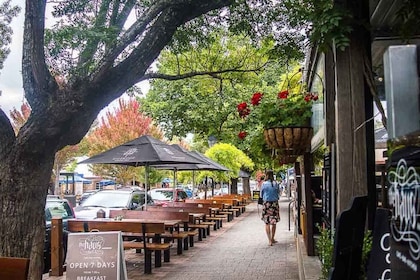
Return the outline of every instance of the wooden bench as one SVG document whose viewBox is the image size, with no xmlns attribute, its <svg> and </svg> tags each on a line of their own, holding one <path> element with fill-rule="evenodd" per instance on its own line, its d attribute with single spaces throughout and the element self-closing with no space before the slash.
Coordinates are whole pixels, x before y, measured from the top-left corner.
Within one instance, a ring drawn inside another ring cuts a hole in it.
<svg viewBox="0 0 420 280">
<path fill-rule="evenodd" d="M 185 202 L 188 203 L 199 203 L 205 205 L 210 205 L 222 204 L 224 205 L 221 211 L 221 212 L 226 213 L 232 213 L 230 220 L 232 220 L 234 216 L 239 216 L 242 211 L 241 209 L 236 209 L 239 207 L 234 205 L 238 204 L 237 203 L 237 200 L 229 199 L 201 199 L 186 199 Z"/>
<path fill-rule="evenodd" d="M 145 219 L 168 220 L 178 220 L 182 221 L 183 225 L 183 231 L 179 231 L 179 227 L 177 230 L 164 231 L 166 232 L 161 235 L 166 241 L 177 241 L 177 254 L 182 254 L 182 250 L 188 250 L 188 239 L 189 235 L 188 230 L 189 217 L 188 213 L 164 212 L 160 212 L 156 213 L 147 211 L 127 210 L 110 210 L 109 217 L 112 218 L 120 217 L 123 219 Z M 198 231 L 194 234 L 198 235 Z"/>
<path fill-rule="evenodd" d="M 222 210 L 214 211 L 209 211 L 209 212 L 208 216 L 206 213 L 206 220 L 209 221 L 215 221 L 216 223 L 216 229 L 223 227 L 223 221 L 225 218 L 228 223 L 231 219 L 232 218 L 228 216 L 232 213 L 228 212 L 223 212 L 224 205 L 222 204 L 214 204 L 210 205 L 205 205 L 206 207 L 208 206 L 212 208 L 212 209 L 217 208 Z M 186 208 L 191 207 L 203 207 L 204 205 L 200 203 L 194 203 L 176 202 L 170 207 L 182 207 Z"/>
<path fill-rule="evenodd" d="M 214 201 L 231 205 L 230 209 L 237 209 L 236 216 L 238 216 L 246 211 L 246 204 L 244 203 L 242 198 L 234 198 L 218 197 L 216 196 L 211 199 Z"/>
<path fill-rule="evenodd" d="M 30 262 L 29 258 L 6 257 L 0 257 L 0 279 L 26 280 L 27 280 L 28 275 L 29 271 L 29 262 Z"/>
<path fill-rule="evenodd" d="M 153 206 L 149 206 L 146 211 L 161 211 L 176 212 L 199 213 L 203 213 L 204 217 L 210 213 L 210 211 L 209 207 L 191 207 L 187 208 L 179 207 L 169 207 Z M 210 235 L 210 228 L 215 226 L 215 222 L 200 221 L 200 223 L 195 223 L 190 218 L 190 223 L 189 221 L 188 227 L 194 229 L 198 229 L 199 233 L 198 238 L 199 241 L 202 241 L 202 239 L 207 237 L 207 235 Z"/>
<path fill-rule="evenodd" d="M 164 251 L 164 262 L 170 262 L 170 253 L 171 243 L 161 243 L 161 236 L 165 231 L 165 226 L 163 222 L 149 223 L 135 222 L 134 220 L 128 221 L 104 220 L 87 220 L 69 219 L 67 229 L 70 232 L 110 231 L 120 231 L 124 234 L 125 233 L 129 236 L 140 238 L 142 240 L 134 240 L 138 242 L 128 241 L 124 241 L 123 244 L 124 249 L 129 249 L 144 250 L 144 273 L 149 274 L 152 272 L 152 251 L 155 255 L 155 267 L 162 267 L 161 258 L 161 252 Z M 152 242 L 150 242 L 148 236 L 153 234 L 154 236 Z"/>
<path fill-rule="evenodd" d="M 240 212 L 236 212 L 236 216 L 238 216 L 243 213 L 244 213 L 246 209 L 246 205 L 243 203 L 242 202 L 242 198 L 232 198 L 220 197 L 216 196 L 209 199 L 208 200 L 216 201 L 216 203 L 223 203 L 231 205 L 231 208 L 236 209 Z"/>
<path fill-rule="evenodd" d="M 213 196 L 213 198 L 219 198 L 234 199 L 238 199 L 239 203 L 243 205 L 246 205 L 252 202 L 251 195 L 252 194 L 223 194 L 219 195 Z"/>
</svg>

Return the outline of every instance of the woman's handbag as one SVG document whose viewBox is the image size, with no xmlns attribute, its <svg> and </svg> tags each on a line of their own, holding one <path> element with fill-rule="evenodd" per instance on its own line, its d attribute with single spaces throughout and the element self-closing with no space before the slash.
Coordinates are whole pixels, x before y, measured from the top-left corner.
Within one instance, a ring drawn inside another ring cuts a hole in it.
<svg viewBox="0 0 420 280">
<path fill-rule="evenodd" d="M 260 197 L 258 199 L 258 204 L 262 205 L 263 203 L 263 199 L 264 198 Z"/>
</svg>

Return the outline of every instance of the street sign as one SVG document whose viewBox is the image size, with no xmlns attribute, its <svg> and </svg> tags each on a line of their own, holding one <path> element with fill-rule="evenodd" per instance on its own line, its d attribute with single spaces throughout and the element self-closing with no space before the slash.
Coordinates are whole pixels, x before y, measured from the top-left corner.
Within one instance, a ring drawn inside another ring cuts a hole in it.
<svg viewBox="0 0 420 280">
<path fill-rule="evenodd" d="M 127 280 L 127 273 L 125 263 L 121 232 L 90 232 L 86 233 L 70 233 L 68 237 L 68 244 L 66 276 L 66 280 Z"/>
</svg>

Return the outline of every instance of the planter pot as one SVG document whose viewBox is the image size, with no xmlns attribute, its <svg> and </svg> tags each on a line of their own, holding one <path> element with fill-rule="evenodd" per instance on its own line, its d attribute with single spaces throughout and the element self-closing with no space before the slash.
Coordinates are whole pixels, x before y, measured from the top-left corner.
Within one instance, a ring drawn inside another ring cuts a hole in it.
<svg viewBox="0 0 420 280">
<path fill-rule="evenodd" d="M 309 151 L 313 134 L 313 127 L 274 127 L 272 128 L 268 128 L 264 130 L 264 136 L 266 143 L 270 148 L 284 150 L 279 154 L 293 155 L 297 156 Z"/>
</svg>

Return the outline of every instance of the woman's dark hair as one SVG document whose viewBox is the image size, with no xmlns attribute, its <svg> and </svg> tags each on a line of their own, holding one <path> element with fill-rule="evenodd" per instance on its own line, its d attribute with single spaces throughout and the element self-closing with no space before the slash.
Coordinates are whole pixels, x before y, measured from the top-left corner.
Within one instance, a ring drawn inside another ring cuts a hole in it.
<svg viewBox="0 0 420 280">
<path fill-rule="evenodd" d="M 273 170 L 267 170 L 266 173 L 266 179 L 271 181 L 272 183 L 274 180 L 274 174 Z"/>
</svg>

